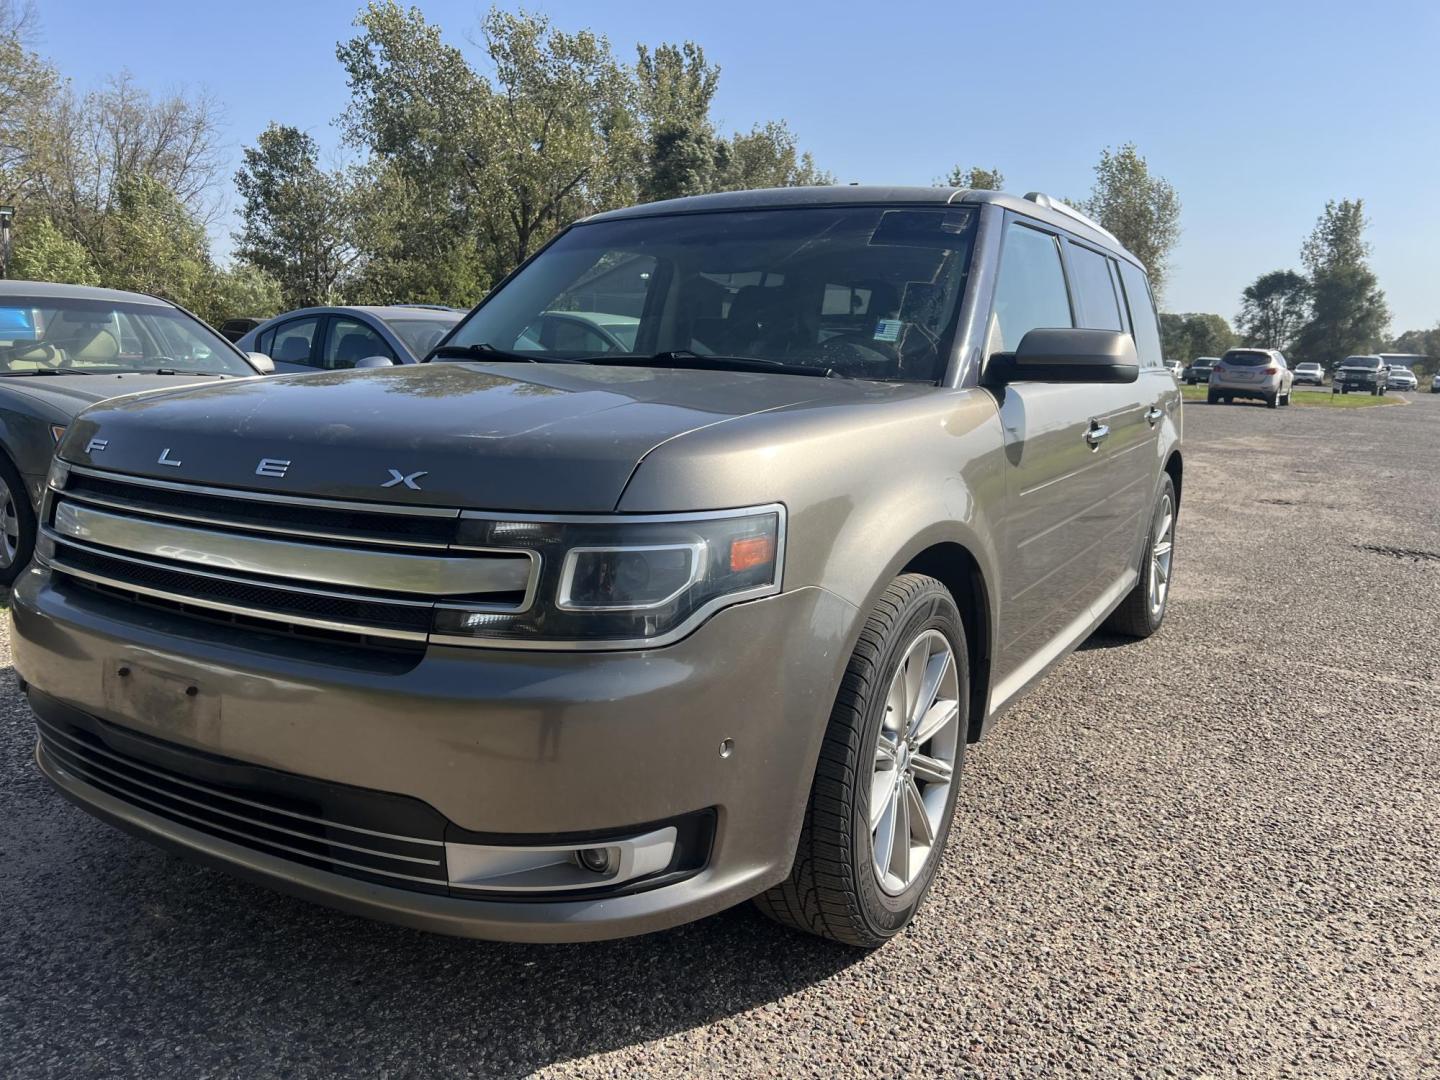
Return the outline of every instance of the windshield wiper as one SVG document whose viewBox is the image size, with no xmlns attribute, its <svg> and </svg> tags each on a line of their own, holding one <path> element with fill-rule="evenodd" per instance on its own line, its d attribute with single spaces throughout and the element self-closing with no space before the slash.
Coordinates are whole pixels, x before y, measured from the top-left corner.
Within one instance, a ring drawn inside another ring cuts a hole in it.
<svg viewBox="0 0 1440 1080">
<path fill-rule="evenodd" d="M 716 354 L 699 354 L 686 350 L 667 350 L 648 356 L 614 355 L 591 356 L 584 359 L 588 363 L 623 366 L 659 366 L 689 370 L 729 370 L 747 372 L 771 373 L 828 378 L 848 378 L 833 369 L 756 357 Z"/>
<path fill-rule="evenodd" d="M 72 368 L 38 368 L 29 370 L 0 372 L 6 376 L 21 376 L 42 375 L 65 376 L 75 374 L 89 375 L 98 373 L 92 370 Z"/>
<path fill-rule="evenodd" d="M 436 348 L 426 357 L 425 362 L 437 359 L 465 359 L 509 362 L 578 364 L 591 362 L 583 359 L 560 358 L 528 353 L 507 351 L 486 343 L 477 343 L 464 345 L 443 345 Z"/>
</svg>

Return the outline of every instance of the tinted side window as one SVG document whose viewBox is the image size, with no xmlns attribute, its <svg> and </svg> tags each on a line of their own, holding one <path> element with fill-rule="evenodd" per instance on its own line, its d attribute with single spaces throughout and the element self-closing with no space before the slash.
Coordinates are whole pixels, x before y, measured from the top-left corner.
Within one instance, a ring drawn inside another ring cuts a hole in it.
<svg viewBox="0 0 1440 1080">
<path fill-rule="evenodd" d="M 358 361 L 374 356 L 382 356 L 394 360 L 394 352 L 373 328 L 355 319 L 343 317 L 332 318 L 321 365 L 327 369 L 352 369 Z"/>
<path fill-rule="evenodd" d="M 1155 306 L 1145 273 L 1130 263 L 1121 261 L 1120 266 L 1121 277 L 1126 292 L 1138 357 L 1143 368 L 1157 368 L 1163 365 L 1162 349 Z"/>
<path fill-rule="evenodd" d="M 290 321 L 276 328 L 273 349 L 269 354 L 274 361 L 281 363 L 312 365 L 312 347 L 319 321 L 317 317 Z"/>
<path fill-rule="evenodd" d="M 1082 326 L 1088 328 L 1120 331 L 1125 329 L 1107 257 L 1085 248 L 1070 243 L 1068 250 L 1072 288 L 1075 294 Z"/>
<path fill-rule="evenodd" d="M 989 352 L 1014 351 L 1028 330 L 1039 328 L 1068 328 L 1074 325 L 1056 236 L 1012 222 L 1006 230 L 990 325 Z"/>
<path fill-rule="evenodd" d="M 271 349 L 275 335 L 275 329 L 272 328 L 259 335 L 256 340 L 255 345 L 255 350 L 266 355 L 271 355 Z"/>
</svg>

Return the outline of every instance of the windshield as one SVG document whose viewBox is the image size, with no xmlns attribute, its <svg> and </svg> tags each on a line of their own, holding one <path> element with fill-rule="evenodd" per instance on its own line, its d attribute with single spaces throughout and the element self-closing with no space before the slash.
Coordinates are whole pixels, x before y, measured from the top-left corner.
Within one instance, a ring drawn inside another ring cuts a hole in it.
<svg viewBox="0 0 1440 1080">
<path fill-rule="evenodd" d="M 1378 358 L 1372 357 L 1349 357 L 1342 363 L 1342 367 L 1351 368 L 1372 369 L 1378 369 L 1381 363 Z"/>
<path fill-rule="evenodd" d="M 1237 351 L 1228 353 L 1223 357 L 1223 361 L 1226 365 L 1241 366 L 1259 366 L 1268 364 L 1272 362 L 1272 358 L 1268 353 L 1257 351 Z"/>
<path fill-rule="evenodd" d="M 554 359 L 656 358 L 665 353 L 688 354 L 702 367 L 706 356 L 743 357 L 870 379 L 934 382 L 943 374 L 969 256 L 974 214 L 963 208 L 889 209 L 873 207 L 831 207 L 664 216 L 578 225 L 562 236 L 466 319 L 446 346 L 489 346 L 497 350 Z"/>
<path fill-rule="evenodd" d="M 419 319 L 385 319 L 386 324 L 396 334 L 415 357 L 420 358 L 429 353 L 459 320 L 462 316 L 462 312 L 455 312 L 452 317 L 439 317 Z"/>
<path fill-rule="evenodd" d="M 1296 371 L 1315 371 L 1320 369 L 1320 364 L 1313 362 L 1305 362 L 1297 365 Z"/>
<path fill-rule="evenodd" d="M 167 305 L 55 297 L 17 297 L 0 294 L 0 377 L 51 371 L 62 373 L 168 370 L 252 377 L 257 372 L 209 327 L 181 311 Z"/>
</svg>

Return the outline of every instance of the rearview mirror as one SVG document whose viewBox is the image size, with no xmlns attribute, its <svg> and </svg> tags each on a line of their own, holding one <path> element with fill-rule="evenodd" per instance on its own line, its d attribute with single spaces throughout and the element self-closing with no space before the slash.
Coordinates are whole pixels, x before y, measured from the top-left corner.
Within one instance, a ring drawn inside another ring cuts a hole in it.
<svg viewBox="0 0 1440 1080">
<path fill-rule="evenodd" d="M 276 370 L 274 361 L 268 355 L 258 352 L 250 352 L 246 354 L 252 364 L 260 374 L 264 375 L 273 374 Z"/>
<path fill-rule="evenodd" d="M 993 354 L 987 364 L 984 382 L 996 385 L 1023 381 L 1080 383 L 1129 383 L 1138 380 L 1139 364 L 1133 340 L 1128 334 L 1118 331 L 1066 328 L 1029 330 L 1023 337 L 1014 352 Z"/>
<path fill-rule="evenodd" d="M 374 355 L 358 360 L 354 365 L 356 369 L 369 369 L 393 366 L 393 362 L 389 357 L 378 355 Z"/>
</svg>

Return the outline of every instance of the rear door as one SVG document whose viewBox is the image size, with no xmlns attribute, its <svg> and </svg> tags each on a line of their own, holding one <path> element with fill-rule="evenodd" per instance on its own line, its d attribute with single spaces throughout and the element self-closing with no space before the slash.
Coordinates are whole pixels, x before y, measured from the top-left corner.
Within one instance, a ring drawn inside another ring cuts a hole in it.
<svg viewBox="0 0 1440 1080">
<path fill-rule="evenodd" d="M 1124 573 L 1134 547 L 1131 538 L 1139 498 L 1135 482 L 1146 439 L 1144 409 L 1135 385 L 1014 382 L 997 391 L 1008 459 L 1007 480 L 1006 564 L 996 674 L 1002 678 L 1057 641 L 1067 641 L 1090 621 L 1094 605 Z M 1007 214 L 985 357 L 1014 349 L 1029 329 L 1097 325 L 1096 329 L 1125 329 L 1109 259 L 1076 258 L 1065 250 L 1062 235 L 1019 215 Z"/>
</svg>

